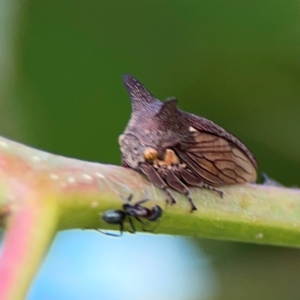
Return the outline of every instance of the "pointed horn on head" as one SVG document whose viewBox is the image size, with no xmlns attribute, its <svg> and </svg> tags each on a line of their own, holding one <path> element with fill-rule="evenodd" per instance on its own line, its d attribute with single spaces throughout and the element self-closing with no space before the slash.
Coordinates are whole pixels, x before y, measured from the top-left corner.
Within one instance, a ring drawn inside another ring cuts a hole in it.
<svg viewBox="0 0 300 300">
<path fill-rule="evenodd" d="M 174 97 L 170 97 L 164 102 L 158 114 L 158 116 L 163 116 L 161 115 L 170 116 L 174 116 L 174 115 L 178 110 L 177 104 L 178 100 Z"/>
<path fill-rule="evenodd" d="M 146 88 L 142 83 L 132 76 L 128 74 L 124 74 L 126 75 L 123 75 L 123 82 L 130 96 L 132 103 L 132 107 L 133 111 L 138 111 L 142 108 L 146 106 L 150 103 L 156 101 L 156 100 L 153 96 Z"/>
</svg>

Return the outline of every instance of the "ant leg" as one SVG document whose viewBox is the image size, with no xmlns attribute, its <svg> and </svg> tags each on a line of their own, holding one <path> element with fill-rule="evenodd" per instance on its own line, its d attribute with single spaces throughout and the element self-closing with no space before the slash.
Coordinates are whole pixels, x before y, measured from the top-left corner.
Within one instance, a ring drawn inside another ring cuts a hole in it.
<svg viewBox="0 0 300 300">
<path fill-rule="evenodd" d="M 128 230 L 128 232 L 133 233 L 137 232 L 136 231 L 136 229 L 130 216 L 128 216 L 129 222 L 132 229 L 132 231 Z"/>
<path fill-rule="evenodd" d="M 134 216 L 136 220 L 138 220 L 141 224 L 145 225 L 148 223 L 146 223 L 139 218 L 140 217 Z"/>
<path fill-rule="evenodd" d="M 148 199 L 150 198 L 145 198 L 147 199 L 143 199 L 134 204 L 135 207 L 140 205 L 150 200 Z"/>
<path fill-rule="evenodd" d="M 120 224 L 120 235 L 121 237 L 124 231 L 124 225 L 122 221 Z"/>
<path fill-rule="evenodd" d="M 158 226 L 160 224 L 160 220 L 158 221 L 157 221 L 155 225 L 150 229 L 146 229 L 145 226 L 142 228 L 143 231 L 148 232 L 154 232 L 154 231 Z"/>
<path fill-rule="evenodd" d="M 133 205 L 136 206 L 140 205 L 150 200 L 149 195 L 147 191 L 148 190 L 144 190 L 145 194 L 146 194 L 146 198 L 143 199 L 139 201 L 135 204 Z"/>
<path fill-rule="evenodd" d="M 120 234 L 115 234 L 107 232 L 102 231 L 98 229 L 96 229 L 97 231 L 105 235 L 115 237 L 121 237 L 122 235 L 122 231 L 120 231 Z"/>
</svg>

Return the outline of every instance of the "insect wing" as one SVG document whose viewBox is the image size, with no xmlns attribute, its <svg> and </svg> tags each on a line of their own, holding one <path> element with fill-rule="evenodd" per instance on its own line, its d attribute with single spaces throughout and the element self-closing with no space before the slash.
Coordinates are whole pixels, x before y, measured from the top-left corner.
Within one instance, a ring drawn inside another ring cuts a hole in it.
<svg viewBox="0 0 300 300">
<path fill-rule="evenodd" d="M 185 163 L 195 176 L 196 176 L 201 180 L 211 185 L 221 185 L 243 183 L 248 182 L 252 182 L 256 180 L 256 169 L 251 160 L 233 143 L 219 136 L 199 131 L 192 127 L 189 129 L 193 136 L 182 143 L 179 150 L 176 151 L 181 160 Z"/>
</svg>

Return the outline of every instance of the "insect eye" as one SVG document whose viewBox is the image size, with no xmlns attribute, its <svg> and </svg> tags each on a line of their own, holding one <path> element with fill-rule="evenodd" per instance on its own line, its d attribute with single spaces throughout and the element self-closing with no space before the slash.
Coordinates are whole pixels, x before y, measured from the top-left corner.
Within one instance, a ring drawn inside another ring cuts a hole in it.
<svg viewBox="0 0 300 300">
<path fill-rule="evenodd" d="M 158 151 L 155 149 L 151 147 L 147 147 L 144 152 L 144 156 L 147 160 L 151 161 L 155 160 L 158 156 Z"/>
</svg>

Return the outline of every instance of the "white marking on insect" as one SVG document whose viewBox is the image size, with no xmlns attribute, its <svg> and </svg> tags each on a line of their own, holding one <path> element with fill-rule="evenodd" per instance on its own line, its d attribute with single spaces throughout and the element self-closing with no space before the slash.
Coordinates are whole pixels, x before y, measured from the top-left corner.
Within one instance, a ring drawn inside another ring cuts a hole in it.
<svg viewBox="0 0 300 300">
<path fill-rule="evenodd" d="M 197 130 L 191 126 L 189 128 L 190 133 L 191 132 L 197 132 Z"/>
</svg>

